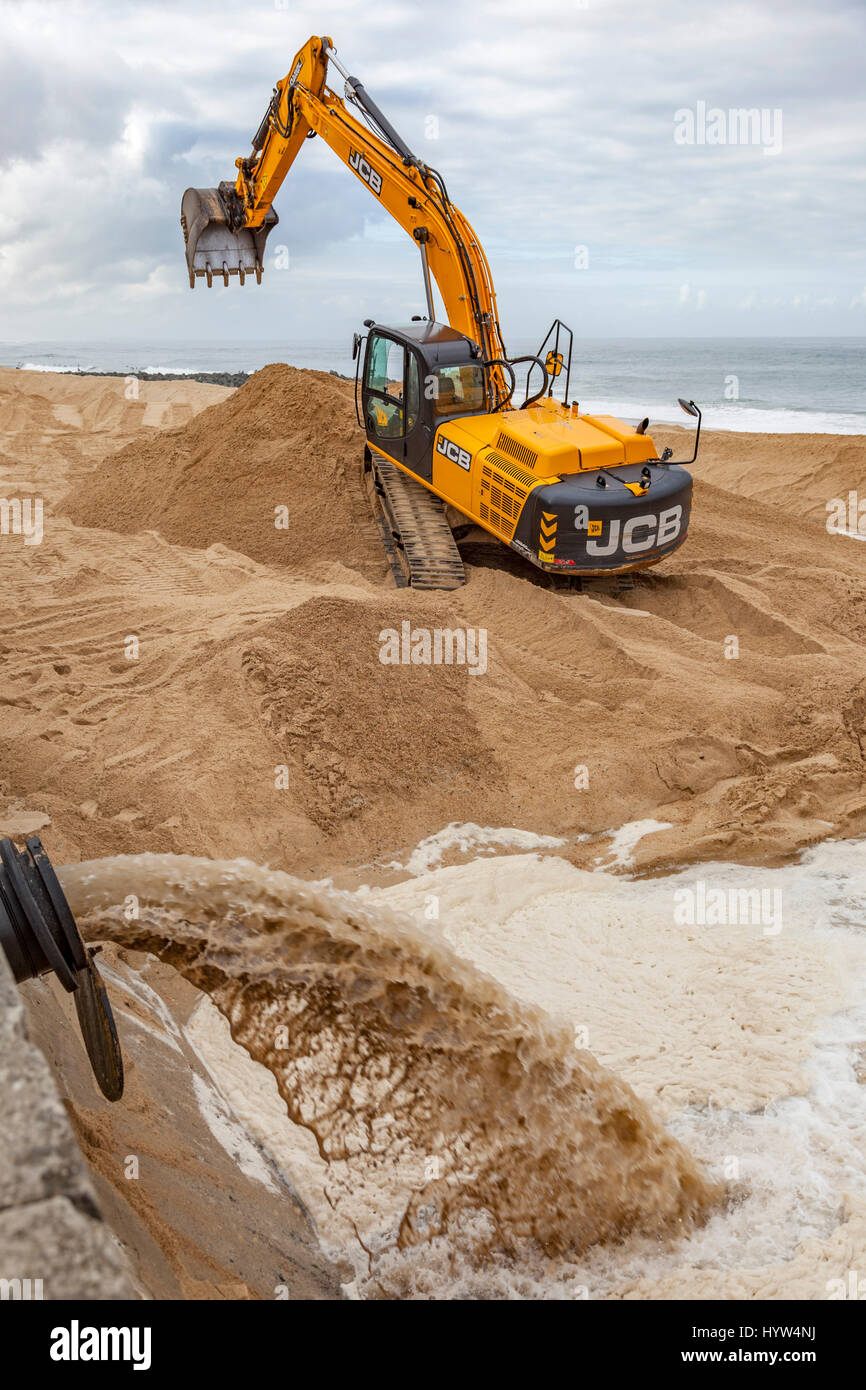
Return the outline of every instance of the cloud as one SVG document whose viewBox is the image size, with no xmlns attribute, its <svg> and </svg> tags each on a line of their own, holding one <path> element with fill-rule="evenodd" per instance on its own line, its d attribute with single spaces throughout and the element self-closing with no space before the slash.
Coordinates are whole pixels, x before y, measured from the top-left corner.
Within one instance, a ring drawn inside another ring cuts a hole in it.
<svg viewBox="0 0 866 1390">
<path fill-rule="evenodd" d="M 866 13 L 859 0 L 826 0 L 817 23 L 814 1 L 668 0 L 662 25 L 642 0 L 552 0 L 539 14 L 519 0 L 441 0 L 434 16 L 409 1 L 330 0 L 327 20 L 341 56 L 420 155 L 440 169 L 491 256 L 504 324 L 512 337 L 543 332 L 537 313 L 566 304 L 584 333 L 677 332 L 684 307 L 702 312 L 702 332 L 735 332 L 748 308 L 750 331 L 850 331 L 844 309 L 862 302 L 866 111 L 861 72 Z M 321 8 L 305 0 L 239 5 L 228 0 L 139 0 L 133 7 L 102 0 L 21 0 L 0 10 L 0 276 L 5 338 L 172 332 L 183 337 L 229 330 L 260 337 L 350 334 L 358 317 L 419 309 L 417 255 L 319 139 L 305 145 L 277 200 L 280 240 L 290 247 L 292 272 L 266 281 L 258 292 L 188 293 L 178 223 L 181 191 L 232 177 L 236 155 L 246 153 L 276 79 L 288 70 L 294 51 L 323 24 Z M 771 161 L 754 145 L 677 145 L 674 114 L 700 102 L 726 110 L 755 107 L 784 113 L 784 146 Z M 574 245 L 590 248 L 588 267 L 575 269 Z"/>
</svg>

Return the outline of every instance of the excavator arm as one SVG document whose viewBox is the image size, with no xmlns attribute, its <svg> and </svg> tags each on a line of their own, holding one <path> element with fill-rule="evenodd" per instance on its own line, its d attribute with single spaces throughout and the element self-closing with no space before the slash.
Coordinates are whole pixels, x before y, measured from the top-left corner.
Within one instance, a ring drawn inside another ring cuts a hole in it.
<svg viewBox="0 0 866 1390">
<path fill-rule="evenodd" d="M 184 230 L 190 285 L 202 276 L 210 286 L 215 275 L 227 285 L 234 274 L 243 282 L 250 271 L 261 281 L 265 241 L 278 220 L 272 204 L 305 139 L 318 134 L 417 244 L 421 257 L 430 319 L 434 317 L 429 275 L 435 278 L 450 325 L 479 344 L 486 361 L 499 363 L 507 357 L 498 322 L 495 294 L 487 258 L 468 220 L 450 200 L 442 176 L 414 155 L 364 89 L 338 62 L 331 39 L 312 37 L 297 54 L 289 73 L 276 86 L 248 157 L 236 159 L 237 179 L 216 189 L 188 189 L 183 198 L 181 222 Z M 327 85 L 329 63 L 333 63 L 345 80 L 342 98 Z M 500 367 L 492 368 L 494 376 L 505 385 Z"/>
</svg>

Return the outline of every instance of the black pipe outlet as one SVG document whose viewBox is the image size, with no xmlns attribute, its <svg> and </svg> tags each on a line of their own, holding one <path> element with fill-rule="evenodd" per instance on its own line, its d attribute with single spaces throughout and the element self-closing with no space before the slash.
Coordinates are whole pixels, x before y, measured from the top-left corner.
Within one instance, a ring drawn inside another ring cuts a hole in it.
<svg viewBox="0 0 866 1390">
<path fill-rule="evenodd" d="M 10 838 L 0 839 L 0 946 L 4 950 L 17 984 L 53 973 L 67 992 L 73 994 L 82 1035 L 95 1078 L 107 1100 L 119 1100 L 124 1088 L 122 1052 L 106 990 L 92 960 L 96 952 L 85 946 L 49 858 L 37 835 L 26 839 L 26 849 L 18 849 Z"/>
</svg>

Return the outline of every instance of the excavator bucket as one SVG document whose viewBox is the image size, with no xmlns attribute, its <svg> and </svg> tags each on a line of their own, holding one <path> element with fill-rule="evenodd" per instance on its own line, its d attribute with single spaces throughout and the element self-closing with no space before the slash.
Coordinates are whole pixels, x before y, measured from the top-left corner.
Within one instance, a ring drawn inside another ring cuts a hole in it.
<svg viewBox="0 0 866 1390">
<path fill-rule="evenodd" d="M 204 189 L 188 188 L 183 195 L 180 221 L 184 235 L 190 287 L 194 289 L 196 277 L 206 279 L 208 287 L 212 286 L 214 278 L 221 278 L 228 287 L 231 275 L 237 275 L 243 286 L 247 274 L 255 274 L 257 283 L 261 283 L 264 250 L 267 237 L 278 221 L 277 213 L 270 209 L 261 228 L 232 228 L 228 210 L 229 201 L 234 191 L 232 184 Z"/>
</svg>

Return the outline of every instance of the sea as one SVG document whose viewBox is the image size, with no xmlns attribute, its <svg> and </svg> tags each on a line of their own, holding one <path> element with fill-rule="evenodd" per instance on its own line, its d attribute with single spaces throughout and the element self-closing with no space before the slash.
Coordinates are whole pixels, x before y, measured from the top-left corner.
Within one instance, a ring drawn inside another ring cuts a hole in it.
<svg viewBox="0 0 866 1390">
<path fill-rule="evenodd" d="M 589 413 L 613 413 L 626 420 L 689 424 L 676 402 L 681 396 L 701 406 L 705 428 L 749 432 L 866 434 L 866 337 L 727 338 L 575 338 L 568 389 L 563 375 L 557 383 L 557 392 Z M 32 341 L 0 342 L 0 366 L 52 372 L 121 372 L 139 375 L 253 372 L 270 363 L 280 362 L 355 376 L 349 335 L 345 341 L 240 340 Z M 513 341 L 508 344 L 511 356 L 537 353 L 538 343 Z M 537 372 L 532 378 L 532 390 L 541 381 Z"/>
</svg>

